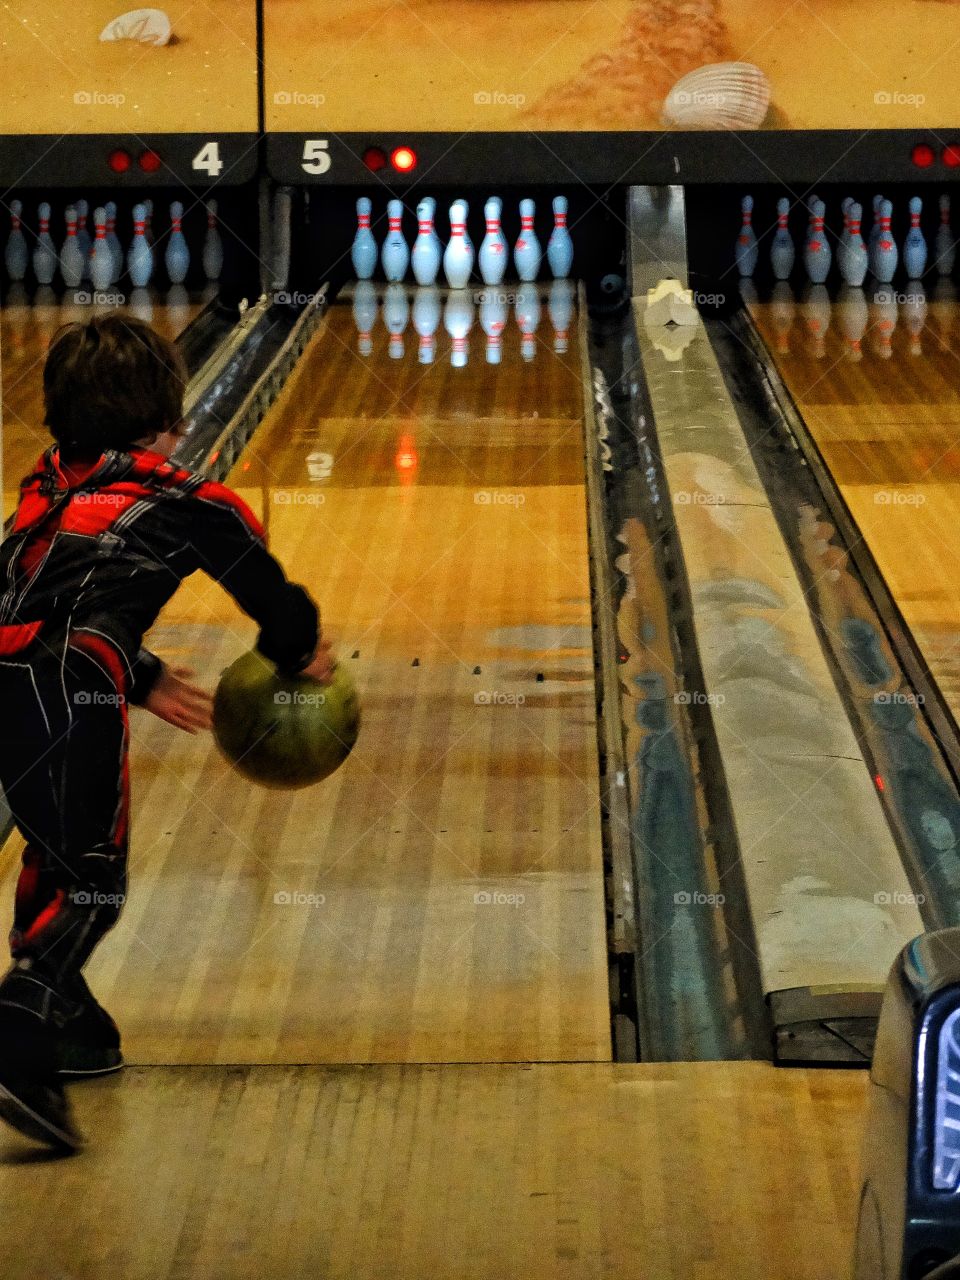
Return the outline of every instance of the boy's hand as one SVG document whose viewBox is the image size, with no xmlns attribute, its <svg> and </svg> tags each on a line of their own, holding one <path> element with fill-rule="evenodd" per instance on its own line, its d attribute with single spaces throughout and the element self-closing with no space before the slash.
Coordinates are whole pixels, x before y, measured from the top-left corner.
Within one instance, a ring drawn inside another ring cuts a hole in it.
<svg viewBox="0 0 960 1280">
<path fill-rule="evenodd" d="M 318 642 L 317 649 L 310 663 L 297 674 L 313 679 L 323 684 L 329 684 L 332 680 L 336 661 L 329 642 L 321 638 Z"/>
<path fill-rule="evenodd" d="M 161 719 L 191 734 L 211 727 L 213 700 L 212 695 L 190 682 L 195 674 L 187 668 L 170 668 L 165 665 L 144 704 L 145 708 Z"/>
</svg>

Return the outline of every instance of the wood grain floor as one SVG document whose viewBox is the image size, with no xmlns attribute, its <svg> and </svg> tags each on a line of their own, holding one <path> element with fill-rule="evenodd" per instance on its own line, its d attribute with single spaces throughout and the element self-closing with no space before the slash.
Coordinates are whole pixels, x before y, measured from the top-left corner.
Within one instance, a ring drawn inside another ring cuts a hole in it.
<svg viewBox="0 0 960 1280">
<path fill-rule="evenodd" d="M 288 1280 L 602 1280 L 837 1280 L 848 1273 L 857 1200 L 860 1116 L 865 1082 L 863 1073 L 775 1069 L 763 1064 L 708 1064 L 304 1068 L 144 1068 L 74 1091 L 80 1120 L 96 1139 L 89 1151 L 67 1162 L 39 1160 L 14 1136 L 0 1133 L 0 1269 L 6 1280 Z"/>
<path fill-rule="evenodd" d="M 911 309 L 902 300 L 893 318 L 872 306 L 858 361 L 844 332 L 845 310 L 835 303 L 820 358 L 799 312 L 789 325 L 782 310 L 777 318 L 770 304 L 758 304 L 753 311 L 782 375 L 834 477 L 954 716 L 960 718 L 960 463 L 960 333 L 956 302 L 939 300 L 931 290 L 925 324 L 913 335 Z"/>
</svg>

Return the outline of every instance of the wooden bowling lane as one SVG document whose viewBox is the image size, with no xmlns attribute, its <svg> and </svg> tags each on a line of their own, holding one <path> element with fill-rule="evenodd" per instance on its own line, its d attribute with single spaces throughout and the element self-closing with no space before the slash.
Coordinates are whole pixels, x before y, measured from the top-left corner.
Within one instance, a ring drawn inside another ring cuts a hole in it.
<svg viewBox="0 0 960 1280">
<path fill-rule="evenodd" d="M 19 482 L 51 442 L 43 421 L 42 370 L 50 340 L 60 325 L 91 315 L 91 308 L 58 302 L 52 290 L 38 290 L 33 301 L 20 286 L 11 286 L 0 310 L 0 394 L 2 398 L 2 417 L 0 421 L 0 440 L 2 448 L 3 519 L 9 517 L 16 505 Z M 163 306 L 163 294 L 152 293 L 148 311 L 136 311 L 128 305 L 117 309 L 143 315 L 158 331 L 171 338 L 176 338 L 205 305 L 199 298 L 178 297 L 173 306 Z"/>
<path fill-rule="evenodd" d="M 855 1226 L 865 1073 L 775 1068 L 759 1063 L 598 1064 L 130 1069 L 123 1078 L 90 1083 L 73 1091 L 79 1119 L 93 1140 L 89 1151 L 67 1162 L 43 1160 L 6 1128 L 0 1134 L 0 1200 L 4 1221 L 0 1257 L 4 1280 L 275 1280 L 319 1276 L 332 1280 L 668 1280 L 834 1280 L 848 1273 Z"/>
<path fill-rule="evenodd" d="M 813 313 L 800 307 L 792 321 L 782 305 L 756 304 L 751 308 L 778 368 L 834 478 L 956 720 L 960 721 L 960 479 L 960 313 L 951 289 L 930 291 L 923 318 L 908 285 L 903 285 L 897 307 L 881 306 L 851 290 L 831 309 L 825 336 L 810 331 Z M 866 307 L 866 333 L 856 339 L 862 308 Z"/>
<path fill-rule="evenodd" d="M 142 1063 L 446 1062 L 610 1059 L 610 1037 L 578 350 L 559 358 L 545 335 L 531 364 L 522 363 L 515 328 L 498 369 L 484 364 L 484 335 L 475 327 L 467 369 L 450 368 L 450 339 L 442 334 L 434 366 L 418 365 L 415 334 L 403 360 L 388 360 L 382 324 L 372 358 L 359 359 L 350 307 L 336 305 L 230 478 L 265 521 L 273 549 L 321 603 L 326 627 L 359 687 L 364 716 L 359 744 L 342 770 L 316 788 L 294 793 L 261 790 L 232 773 L 208 738 L 193 739 L 137 711 L 133 718 L 133 838 L 130 899 L 118 927 L 90 964 L 90 982 L 123 1026 L 129 1058 Z M 206 685 L 255 639 L 255 629 L 219 588 L 198 576 L 186 583 L 149 638 L 162 657 L 195 665 Z M 10 841 L 2 893 L 11 895 L 16 841 Z"/>
</svg>

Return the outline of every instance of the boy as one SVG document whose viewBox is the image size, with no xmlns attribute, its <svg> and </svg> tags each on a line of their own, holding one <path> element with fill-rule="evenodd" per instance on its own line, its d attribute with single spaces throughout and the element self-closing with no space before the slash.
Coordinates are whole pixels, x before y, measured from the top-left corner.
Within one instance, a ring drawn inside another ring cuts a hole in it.
<svg viewBox="0 0 960 1280">
<path fill-rule="evenodd" d="M 250 509 L 231 490 L 167 461 L 180 435 L 185 372 L 175 347 L 140 322 L 115 314 L 66 327 L 54 337 L 44 369 L 45 422 L 56 442 L 24 481 L 12 529 L 0 549 L 0 783 L 25 844 L 10 941 L 13 965 L 0 982 L 0 1117 L 28 1136 L 64 1150 L 81 1146 L 61 1079 L 117 1069 L 122 1063 L 118 1030 L 88 989 L 81 972 L 93 949 L 118 918 L 126 886 L 128 702 L 141 706 L 189 733 L 210 727 L 212 699 L 182 670 L 171 670 L 141 646 L 142 637 L 185 577 L 200 568 L 220 582 L 261 626 L 258 647 L 282 669 L 328 681 L 333 667 L 328 644 L 320 639 L 317 607 L 303 589 L 287 581 Z"/>
</svg>

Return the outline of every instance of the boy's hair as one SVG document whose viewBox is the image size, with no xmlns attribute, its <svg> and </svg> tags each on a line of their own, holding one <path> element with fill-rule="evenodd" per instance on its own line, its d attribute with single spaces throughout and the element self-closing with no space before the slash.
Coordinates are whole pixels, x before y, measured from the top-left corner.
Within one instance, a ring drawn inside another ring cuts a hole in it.
<svg viewBox="0 0 960 1280">
<path fill-rule="evenodd" d="M 98 455 L 107 449 L 125 450 L 137 441 L 171 429 L 180 422 L 187 375 L 183 360 L 175 345 L 141 321 L 116 313 L 63 326 L 53 337 L 44 368 L 45 423 L 65 454 L 76 456 Z"/>
</svg>

